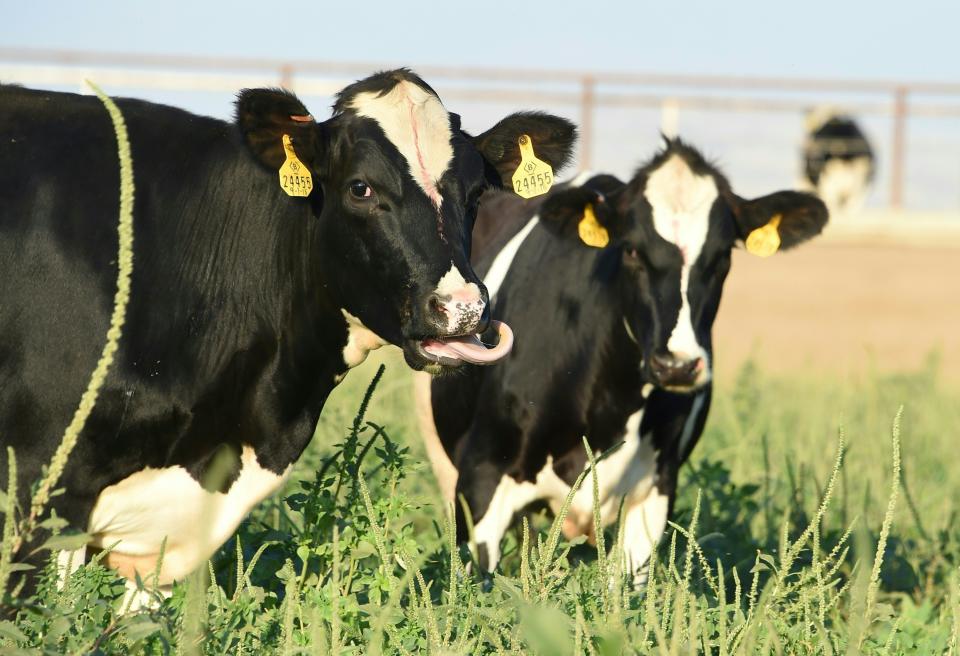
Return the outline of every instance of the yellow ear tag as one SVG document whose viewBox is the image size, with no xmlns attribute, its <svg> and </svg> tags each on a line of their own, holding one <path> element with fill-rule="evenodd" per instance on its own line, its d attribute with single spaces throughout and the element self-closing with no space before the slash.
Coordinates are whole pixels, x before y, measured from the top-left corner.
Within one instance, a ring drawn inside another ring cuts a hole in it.
<svg viewBox="0 0 960 656">
<path fill-rule="evenodd" d="M 528 135 L 524 134 L 520 136 L 518 141 L 521 155 L 521 161 L 512 178 L 514 192 L 520 196 L 527 199 L 547 193 L 553 185 L 553 169 L 549 164 L 537 158 L 534 153 L 532 141 Z"/>
<path fill-rule="evenodd" d="M 768 257 L 776 253 L 780 246 L 781 242 L 777 229 L 781 221 L 782 216 L 778 213 L 765 225 L 752 231 L 746 238 L 745 243 L 747 251 L 754 255 L 761 257 Z"/>
<path fill-rule="evenodd" d="M 312 176 L 308 168 L 300 161 L 295 152 L 289 135 L 284 134 L 282 138 L 283 147 L 287 158 L 279 170 L 280 186 L 287 195 L 294 197 L 306 197 L 311 193 L 313 186 Z"/>
<path fill-rule="evenodd" d="M 587 204 L 584 210 L 584 214 L 578 225 L 578 232 L 581 239 L 587 245 L 598 248 L 604 248 L 609 242 L 609 235 L 607 230 L 598 221 L 595 215 L 592 204 Z"/>
</svg>

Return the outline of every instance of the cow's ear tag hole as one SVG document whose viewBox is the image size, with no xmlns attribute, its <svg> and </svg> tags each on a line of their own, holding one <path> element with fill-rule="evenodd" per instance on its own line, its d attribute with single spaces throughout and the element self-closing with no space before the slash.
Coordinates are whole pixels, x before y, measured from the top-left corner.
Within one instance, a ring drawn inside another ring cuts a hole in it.
<svg viewBox="0 0 960 656">
<path fill-rule="evenodd" d="M 598 248 L 602 248 L 608 245 L 609 241 L 609 232 L 598 221 L 595 215 L 592 204 L 587 204 L 584 209 L 584 213 L 578 225 L 578 232 L 581 240 L 587 245 Z"/>
<path fill-rule="evenodd" d="M 312 175 L 307 167 L 299 160 L 294 149 L 289 135 L 283 134 L 282 142 L 286 158 L 279 170 L 279 176 L 280 186 L 287 195 L 294 197 L 306 197 L 310 195 L 313 187 Z"/>
<path fill-rule="evenodd" d="M 528 135 L 524 134 L 519 137 L 518 141 L 521 157 L 520 164 L 512 177 L 513 189 L 519 196 L 527 199 L 547 193 L 553 185 L 553 170 L 550 164 L 539 159 L 535 156 L 532 140 Z"/>
<path fill-rule="evenodd" d="M 746 250 L 752 254 L 761 257 L 769 257 L 778 251 L 781 241 L 778 231 L 778 227 L 781 221 L 782 215 L 777 214 L 765 225 L 752 231 L 747 237 L 745 241 Z"/>
</svg>

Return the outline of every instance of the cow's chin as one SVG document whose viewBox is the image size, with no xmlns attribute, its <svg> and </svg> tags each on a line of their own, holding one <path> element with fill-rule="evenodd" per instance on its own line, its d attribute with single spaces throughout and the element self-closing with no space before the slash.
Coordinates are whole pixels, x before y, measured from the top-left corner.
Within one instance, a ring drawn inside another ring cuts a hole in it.
<svg viewBox="0 0 960 656">
<path fill-rule="evenodd" d="M 496 363 L 508 355 L 513 345 L 513 332 L 505 323 L 491 320 L 488 334 L 492 333 L 494 343 L 483 343 L 478 335 L 436 336 L 406 339 L 403 343 L 403 350 L 406 361 L 411 368 L 437 375 L 450 372 L 465 364 L 488 365 Z"/>
<path fill-rule="evenodd" d="M 656 386 L 665 391 L 677 394 L 693 395 L 704 389 L 711 381 L 712 377 L 709 371 L 704 371 L 694 380 L 687 384 L 676 384 L 666 385 L 660 384 Z"/>
<path fill-rule="evenodd" d="M 420 339 L 409 339 L 404 341 L 402 349 L 407 364 L 414 370 L 421 370 L 433 375 L 442 375 L 454 371 L 464 364 L 463 360 L 435 356 L 424 350 Z"/>
</svg>

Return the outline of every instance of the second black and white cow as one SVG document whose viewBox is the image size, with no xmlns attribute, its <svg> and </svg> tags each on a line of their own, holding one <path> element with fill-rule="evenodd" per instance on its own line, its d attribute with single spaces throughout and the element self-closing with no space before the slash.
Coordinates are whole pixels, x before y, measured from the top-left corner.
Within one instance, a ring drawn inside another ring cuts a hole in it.
<svg viewBox="0 0 960 656">
<path fill-rule="evenodd" d="M 546 501 L 556 510 L 587 463 L 582 435 L 597 454 L 624 443 L 598 465 L 602 522 L 614 522 L 623 501 L 625 550 L 629 566 L 638 572 L 665 528 L 675 497 L 678 471 L 701 435 L 710 405 L 713 356 L 711 333 L 734 246 L 746 239 L 757 252 L 791 248 L 821 231 L 828 219 L 824 204 L 813 195 L 784 190 L 749 201 L 736 195 L 724 176 L 694 149 L 675 139 L 624 184 L 609 176 L 580 179 L 537 204 L 499 197 L 496 217 L 481 211 L 478 225 L 488 220 L 512 226 L 512 236 L 490 231 L 488 252 L 476 254 L 475 268 L 483 275 L 493 302 L 492 315 L 510 323 L 517 333 L 513 353 L 489 368 L 466 367 L 456 375 L 418 379 L 417 391 L 427 449 L 448 503 L 461 494 L 472 515 L 480 565 L 492 569 L 498 561 L 500 539 L 516 513 L 532 502 Z M 593 496 L 589 480 L 576 494 L 564 527 L 566 534 L 591 533 Z M 461 503 L 457 503 L 459 539 L 468 538 Z"/>
<path fill-rule="evenodd" d="M 832 214 L 854 214 L 862 208 L 875 173 L 875 157 L 872 147 L 858 124 L 852 117 L 829 108 L 820 108 L 810 112 L 806 119 L 806 135 L 803 151 L 804 181 L 825 203 Z"/>
<path fill-rule="evenodd" d="M 320 412 L 331 390 L 370 350 L 389 343 L 400 347 L 412 368 L 437 370 L 460 361 L 491 362 L 507 353 L 507 342 L 487 351 L 474 335 L 488 325 L 487 292 L 469 263 L 471 231 L 480 194 L 490 186 L 508 185 L 521 160 L 518 141 L 524 133 L 536 140 L 539 158 L 562 167 L 572 148 L 576 132 L 569 121 L 541 113 L 514 113 L 480 136 L 467 135 L 426 82 L 405 69 L 370 76 L 340 91 L 331 118 L 319 123 L 293 94 L 278 90 L 246 90 L 238 96 L 235 122 L 225 122 L 130 98 L 116 101 L 129 130 L 135 186 L 132 292 L 120 347 L 97 403 L 64 470 L 52 510 L 91 536 L 89 548 L 112 548 L 105 560 L 127 578 L 152 575 L 163 549 L 159 583 L 165 585 L 195 569 L 228 537 L 253 505 L 278 488 L 311 439 Z M 112 121 L 97 98 L 0 86 L 0 439 L 0 489 L 7 489 L 7 446 L 17 453 L 19 511 L 30 512 L 30 487 L 53 455 L 93 370 L 109 323 L 117 277 L 118 157 Z M 282 171 L 291 161 L 297 165 L 300 198 L 287 195 Z M 207 478 L 213 462 L 227 462 L 227 477 L 216 482 Z M 41 535 L 19 551 L 29 555 Z"/>
</svg>

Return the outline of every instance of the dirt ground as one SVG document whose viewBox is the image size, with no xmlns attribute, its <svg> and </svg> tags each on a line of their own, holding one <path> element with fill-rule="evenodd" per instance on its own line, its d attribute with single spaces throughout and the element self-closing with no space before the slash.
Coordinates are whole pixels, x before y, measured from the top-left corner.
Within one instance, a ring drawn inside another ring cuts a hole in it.
<svg viewBox="0 0 960 656">
<path fill-rule="evenodd" d="M 766 371 L 783 372 L 799 370 L 861 372 L 871 369 L 886 371 L 918 368 L 933 349 L 941 351 L 942 379 L 960 382 L 960 242 L 949 240 L 921 244 L 856 243 L 828 236 L 764 260 L 737 249 L 726 285 L 714 334 L 718 378 L 732 376 L 745 359 L 752 354 Z"/>
</svg>

